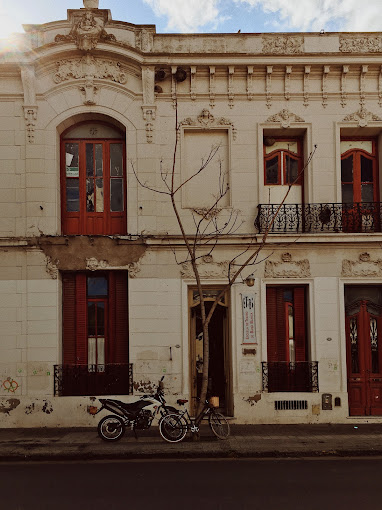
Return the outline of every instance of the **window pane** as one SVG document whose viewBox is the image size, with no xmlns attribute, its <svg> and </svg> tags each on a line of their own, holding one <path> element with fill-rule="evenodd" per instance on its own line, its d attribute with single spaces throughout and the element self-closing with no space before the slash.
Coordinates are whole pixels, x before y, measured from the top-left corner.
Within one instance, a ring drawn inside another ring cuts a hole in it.
<svg viewBox="0 0 382 510">
<path fill-rule="evenodd" d="M 107 296 L 108 292 L 108 287 L 106 278 L 102 276 L 98 276 L 90 277 L 90 275 L 87 279 L 87 295 L 92 297 L 103 296 Z"/>
<path fill-rule="evenodd" d="M 123 157 L 122 144 L 110 144 L 110 175 L 114 177 L 114 176 L 118 177 L 123 175 Z"/>
<path fill-rule="evenodd" d="M 94 180 L 92 179 L 86 179 L 86 194 L 87 212 L 94 212 Z"/>
<path fill-rule="evenodd" d="M 98 337 L 97 340 L 97 371 L 100 372 L 104 372 L 105 368 L 104 366 L 105 364 L 105 338 L 102 338 Z"/>
<path fill-rule="evenodd" d="M 105 334 L 105 303 L 101 302 L 97 302 L 97 336 L 104 336 Z"/>
<path fill-rule="evenodd" d="M 373 182 L 373 161 L 361 155 L 361 181 L 364 182 Z"/>
<path fill-rule="evenodd" d="M 279 184 L 279 160 L 278 156 L 266 161 L 266 184 Z"/>
<path fill-rule="evenodd" d="M 77 143 L 72 144 L 70 143 L 66 143 L 65 146 L 66 173 L 66 177 L 79 177 L 79 147 Z"/>
<path fill-rule="evenodd" d="M 110 209 L 112 212 L 119 211 L 123 211 L 123 179 L 110 179 Z"/>
<path fill-rule="evenodd" d="M 93 144 L 86 144 L 86 175 L 89 176 L 93 176 L 94 171 L 94 167 L 93 148 Z"/>
<path fill-rule="evenodd" d="M 341 178 L 342 182 L 346 182 L 348 183 L 353 182 L 353 156 L 349 157 L 341 160 Z"/>
<path fill-rule="evenodd" d="M 298 175 L 298 160 L 292 158 L 288 155 L 286 155 L 285 158 L 285 176 L 286 176 L 284 185 L 285 184 L 291 184 L 297 179 Z"/>
<path fill-rule="evenodd" d="M 104 210 L 104 194 L 103 183 L 103 179 L 96 179 L 96 212 L 103 212 Z"/>
<path fill-rule="evenodd" d="M 352 203 L 354 202 L 353 195 L 353 184 L 342 184 L 342 203 Z"/>
<path fill-rule="evenodd" d="M 369 184 L 362 184 L 361 187 L 361 198 L 362 202 L 373 202 L 374 198 L 373 188 L 373 184 L 371 183 Z"/>
<path fill-rule="evenodd" d="M 96 309 L 96 304 L 92 302 L 88 302 L 88 336 L 95 336 L 96 334 L 96 323 L 95 319 Z"/>
<path fill-rule="evenodd" d="M 69 212 L 78 212 L 80 207 L 79 200 L 79 178 L 66 178 L 66 210 Z"/>
<path fill-rule="evenodd" d="M 103 149 L 102 144 L 96 144 L 95 147 L 95 160 L 96 176 L 102 177 L 103 175 Z"/>
</svg>

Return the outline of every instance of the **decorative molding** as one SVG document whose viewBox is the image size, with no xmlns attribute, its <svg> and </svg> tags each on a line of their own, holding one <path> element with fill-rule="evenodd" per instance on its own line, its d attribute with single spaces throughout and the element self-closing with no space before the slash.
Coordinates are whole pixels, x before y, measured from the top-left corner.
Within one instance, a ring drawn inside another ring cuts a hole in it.
<svg viewBox="0 0 382 510">
<path fill-rule="evenodd" d="M 153 32 L 151 32 L 145 29 L 141 29 L 143 30 L 137 30 L 135 33 L 135 47 L 143 52 L 151 52 L 153 48 L 154 41 L 153 40 Z"/>
<path fill-rule="evenodd" d="M 272 90 L 272 76 L 273 66 L 267 66 L 266 69 L 266 105 L 269 109 L 271 107 L 272 101 L 271 88 Z"/>
<path fill-rule="evenodd" d="M 34 143 L 34 137 L 35 127 L 37 119 L 37 113 L 38 107 L 36 106 L 23 106 L 25 122 L 26 122 L 26 131 L 28 142 L 32 144 Z"/>
<path fill-rule="evenodd" d="M 201 278 L 227 278 L 229 270 L 229 261 L 218 262 L 214 262 L 212 258 L 205 259 L 204 256 L 197 265 L 199 273 Z M 187 279 L 194 279 L 195 277 L 192 267 L 191 262 L 184 262 L 181 266 L 181 277 Z"/>
<path fill-rule="evenodd" d="M 22 65 L 20 69 L 21 71 L 21 76 L 24 94 L 24 105 L 36 105 L 36 82 L 35 71 L 34 66 L 30 65 Z"/>
<path fill-rule="evenodd" d="M 291 124 L 291 123 L 304 122 L 305 122 L 303 118 L 300 117 L 286 109 L 283 109 L 278 113 L 269 117 L 266 122 L 280 122 L 280 124 L 282 128 L 289 128 Z"/>
<path fill-rule="evenodd" d="M 347 100 L 346 81 L 347 74 L 349 71 L 349 67 L 348 65 L 344 65 L 342 69 L 341 80 L 341 105 L 343 108 L 347 104 Z"/>
<path fill-rule="evenodd" d="M 95 58 L 89 54 L 88 54 L 80 59 L 64 59 L 57 62 L 57 69 L 53 79 L 56 84 L 72 79 L 107 79 L 121 84 L 125 84 L 127 80 L 126 74 L 119 62 Z"/>
<path fill-rule="evenodd" d="M 340 43 L 339 48 L 341 52 L 350 53 L 375 53 L 382 52 L 382 37 L 378 36 L 367 36 L 361 37 L 348 36 L 344 37 L 340 37 Z"/>
<path fill-rule="evenodd" d="M 104 27 L 107 21 L 107 11 L 103 10 L 99 10 L 85 9 L 84 13 L 82 9 L 74 12 L 73 19 L 73 25 L 69 35 L 64 35 L 58 34 L 55 38 L 55 42 L 74 42 L 80 50 L 89 51 L 94 50 L 99 42 L 116 42 L 116 38 L 113 34 L 109 34 L 105 31 Z"/>
<path fill-rule="evenodd" d="M 209 220 L 218 216 L 220 213 L 222 209 L 218 208 L 211 208 L 205 207 L 203 208 L 197 208 L 193 209 L 193 212 L 198 215 L 203 217 L 204 220 Z"/>
<path fill-rule="evenodd" d="M 290 82 L 292 70 L 292 66 L 291 65 L 287 65 L 285 69 L 284 91 L 284 96 L 286 100 L 289 100 L 290 98 Z"/>
<path fill-rule="evenodd" d="M 363 107 L 365 103 L 365 88 L 366 74 L 368 71 L 368 65 L 362 65 L 361 67 L 360 80 L 360 106 Z"/>
<path fill-rule="evenodd" d="M 141 266 L 139 262 L 134 262 L 127 265 L 128 274 L 130 278 L 136 278 L 137 274 L 141 271 Z"/>
<path fill-rule="evenodd" d="M 142 80 L 143 102 L 144 105 L 153 105 L 155 102 L 155 66 L 143 66 L 142 69 Z"/>
<path fill-rule="evenodd" d="M 228 98 L 229 102 L 228 104 L 230 108 L 233 108 L 234 104 L 234 73 L 235 67 L 233 66 L 229 66 L 228 69 Z"/>
<path fill-rule="evenodd" d="M 197 90 L 196 79 L 196 75 L 197 67 L 195 66 L 191 66 L 190 69 L 190 97 L 192 101 L 195 101 L 197 96 L 196 92 Z"/>
<path fill-rule="evenodd" d="M 342 265 L 342 276 L 345 277 L 382 277 L 382 259 L 372 260 L 369 253 L 365 252 L 359 255 L 358 261 L 343 260 Z"/>
<path fill-rule="evenodd" d="M 366 127 L 370 121 L 382 121 L 382 119 L 376 115 L 371 112 L 367 111 L 362 105 L 361 109 L 356 112 L 355 112 L 344 117 L 343 121 L 348 122 L 357 122 L 359 127 Z"/>
<path fill-rule="evenodd" d="M 98 91 L 98 87 L 94 85 L 94 80 L 91 78 L 87 79 L 86 80 L 84 86 L 80 86 L 80 90 L 84 95 L 84 104 L 89 106 L 97 104 L 96 103 L 96 95 Z"/>
<path fill-rule="evenodd" d="M 309 82 L 311 67 L 310 65 L 306 65 L 304 69 L 304 73 L 303 92 L 303 96 L 304 100 L 303 102 L 304 106 L 308 106 L 309 104 Z"/>
<path fill-rule="evenodd" d="M 290 277 L 295 277 L 306 278 L 311 276 L 310 264 L 308 259 L 293 261 L 291 253 L 283 253 L 281 256 L 281 262 L 275 262 L 267 260 L 265 264 L 265 278 Z"/>
<path fill-rule="evenodd" d="M 86 269 L 92 271 L 94 271 L 102 269 L 106 269 L 110 266 L 109 265 L 108 261 L 104 260 L 100 260 L 100 261 L 94 257 L 90 257 L 92 258 L 86 258 Z"/>
<path fill-rule="evenodd" d="M 381 64 L 380 70 L 378 82 L 378 103 L 381 108 L 382 106 L 382 66 Z"/>
<path fill-rule="evenodd" d="M 328 77 L 330 70 L 330 66 L 326 65 L 323 66 L 322 83 L 322 104 L 324 108 L 327 106 L 328 102 L 328 86 L 327 88 Z"/>
<path fill-rule="evenodd" d="M 200 115 L 195 119 L 189 117 L 185 119 L 179 123 L 179 127 L 177 132 L 178 140 L 180 135 L 180 128 L 183 126 L 191 126 L 198 127 L 204 130 L 206 130 L 220 126 L 226 126 L 231 127 L 232 131 L 232 137 L 235 142 L 237 135 L 237 131 L 233 123 L 228 119 L 223 117 L 216 119 L 208 109 L 203 109 Z"/>
<path fill-rule="evenodd" d="M 212 109 L 215 105 L 215 66 L 210 66 L 209 68 L 210 74 L 209 93 L 209 97 L 210 99 L 209 104 Z"/>
<path fill-rule="evenodd" d="M 171 88 L 171 95 L 173 104 L 173 108 L 176 109 L 177 105 L 177 82 L 176 78 L 177 66 L 171 66 L 172 81 Z"/>
<path fill-rule="evenodd" d="M 248 100 L 252 100 L 254 96 L 253 79 L 253 72 L 254 66 L 247 66 L 247 98 Z"/>
<path fill-rule="evenodd" d="M 263 53 L 278 54 L 294 54 L 303 52 L 304 37 L 300 36 L 283 36 L 281 35 L 276 37 L 263 37 L 263 44 L 262 51 Z"/>
<path fill-rule="evenodd" d="M 46 271 L 50 278 L 55 280 L 56 279 L 58 278 L 59 271 L 57 266 L 59 262 L 57 259 L 54 263 L 53 260 L 52 261 L 51 257 L 47 256 L 46 259 Z"/>
<path fill-rule="evenodd" d="M 153 139 L 154 126 L 153 121 L 155 120 L 156 116 L 156 107 L 142 106 L 143 116 L 143 118 L 146 122 L 145 128 L 146 130 L 146 139 L 147 143 L 152 143 Z"/>
</svg>

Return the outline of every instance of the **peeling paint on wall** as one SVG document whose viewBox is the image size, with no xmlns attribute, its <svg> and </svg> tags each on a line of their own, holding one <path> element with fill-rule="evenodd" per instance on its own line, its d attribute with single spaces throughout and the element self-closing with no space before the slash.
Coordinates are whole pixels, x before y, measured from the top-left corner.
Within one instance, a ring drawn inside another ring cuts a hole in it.
<svg viewBox="0 0 382 510">
<path fill-rule="evenodd" d="M 5 404 L 1 403 L 0 404 L 0 413 L 3 413 L 8 414 L 20 405 L 20 400 L 11 398 L 13 399 L 8 399 Z"/>
<path fill-rule="evenodd" d="M 43 412 L 47 414 L 51 414 L 53 412 L 53 408 L 51 403 L 47 400 L 42 401 L 44 402 L 42 409 Z"/>
<path fill-rule="evenodd" d="M 150 381 L 134 381 L 133 386 L 135 391 L 139 392 L 140 393 L 154 393 L 156 390 L 156 384 Z"/>
<path fill-rule="evenodd" d="M 243 398 L 244 401 L 249 403 L 252 406 L 256 403 L 261 400 L 261 393 L 250 396 L 247 398 Z"/>
<path fill-rule="evenodd" d="M 28 415 L 33 413 L 35 409 L 35 404 L 33 403 L 28 406 L 26 406 L 25 413 L 26 414 Z"/>
</svg>

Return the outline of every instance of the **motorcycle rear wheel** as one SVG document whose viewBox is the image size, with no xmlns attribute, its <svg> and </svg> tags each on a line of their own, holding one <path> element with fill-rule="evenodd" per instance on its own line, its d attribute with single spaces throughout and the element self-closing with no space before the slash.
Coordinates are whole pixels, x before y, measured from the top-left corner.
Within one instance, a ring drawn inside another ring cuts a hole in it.
<svg viewBox="0 0 382 510">
<path fill-rule="evenodd" d="M 116 441 L 122 438 L 125 432 L 125 425 L 123 421 L 120 417 L 113 415 L 108 415 L 101 419 L 98 425 L 98 435 L 105 441 Z"/>
<path fill-rule="evenodd" d="M 172 413 L 164 416 L 159 423 L 159 430 L 160 434 L 164 440 L 168 441 L 173 443 L 182 441 L 186 435 L 187 431 L 187 425 L 184 420 L 176 414 Z"/>
</svg>

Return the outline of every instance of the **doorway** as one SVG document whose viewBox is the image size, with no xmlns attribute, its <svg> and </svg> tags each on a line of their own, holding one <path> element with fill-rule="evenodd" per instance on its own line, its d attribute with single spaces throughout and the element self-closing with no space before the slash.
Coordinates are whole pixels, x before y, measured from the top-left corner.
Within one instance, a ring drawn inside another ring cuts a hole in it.
<svg viewBox="0 0 382 510">
<path fill-rule="evenodd" d="M 382 348 L 381 344 L 382 338 L 382 287 L 376 286 L 345 286 L 345 295 L 346 335 L 349 408 L 349 415 L 354 416 L 375 415 L 382 416 Z"/>
<path fill-rule="evenodd" d="M 209 324 L 209 367 L 208 396 L 219 396 L 219 411 L 226 415 L 233 415 L 231 372 L 231 351 L 229 331 L 229 314 L 228 293 L 226 293 L 221 300 L 216 308 Z M 197 405 L 196 397 L 200 394 L 202 380 L 203 360 L 203 336 L 199 292 L 195 289 L 189 289 L 190 327 L 190 350 L 191 398 L 191 411 L 195 412 Z M 214 288 L 205 290 L 206 313 L 208 314 L 216 297 L 221 289 Z"/>
</svg>

